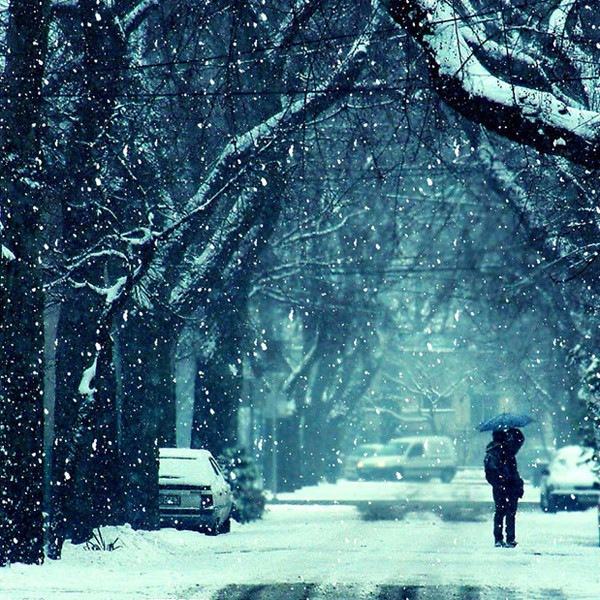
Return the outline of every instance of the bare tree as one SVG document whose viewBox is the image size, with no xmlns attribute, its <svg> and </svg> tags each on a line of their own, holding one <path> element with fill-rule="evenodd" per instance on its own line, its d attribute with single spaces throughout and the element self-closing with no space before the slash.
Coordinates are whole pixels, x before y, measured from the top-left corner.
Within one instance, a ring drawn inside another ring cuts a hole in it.
<svg viewBox="0 0 600 600">
<path fill-rule="evenodd" d="M 43 561 L 42 470 L 43 452 L 43 311 L 44 307 L 42 261 L 44 250 L 44 193 L 41 172 L 42 161 L 40 135 L 44 125 L 41 115 L 42 85 L 47 46 L 49 1 L 41 0 L 35 2 L 16 0 L 10 4 L 6 38 L 7 52 L 3 74 L 5 93 L 0 112 L 0 150 L 1 154 L 0 183 L 0 364 L 0 411 L 2 415 L 0 434 L 0 564 L 17 562 L 39 563 Z"/>
</svg>

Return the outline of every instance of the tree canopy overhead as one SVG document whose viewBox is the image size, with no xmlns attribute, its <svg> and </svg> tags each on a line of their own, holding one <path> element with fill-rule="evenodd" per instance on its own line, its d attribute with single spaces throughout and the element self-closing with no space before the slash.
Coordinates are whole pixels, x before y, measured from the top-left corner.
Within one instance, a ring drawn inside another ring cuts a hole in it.
<svg viewBox="0 0 600 600">
<path fill-rule="evenodd" d="M 600 107 L 595 89 L 598 78 L 598 13 L 592 5 L 571 0 L 525 0 L 519 3 L 482 0 L 381 0 L 391 17 L 415 39 L 423 50 L 433 86 L 438 93 L 449 105 L 471 121 L 481 124 L 507 138 L 532 147 L 543 153 L 562 156 L 574 163 L 593 168 L 600 166 Z"/>
</svg>

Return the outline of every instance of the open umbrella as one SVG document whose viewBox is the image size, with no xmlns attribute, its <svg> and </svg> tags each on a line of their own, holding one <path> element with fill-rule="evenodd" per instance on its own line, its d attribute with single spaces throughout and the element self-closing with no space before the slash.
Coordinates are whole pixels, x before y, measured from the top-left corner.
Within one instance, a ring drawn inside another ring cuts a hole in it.
<svg viewBox="0 0 600 600">
<path fill-rule="evenodd" d="M 479 431 L 482 432 L 486 431 L 505 430 L 511 428 L 518 428 L 523 427 L 533 422 L 535 420 L 527 414 L 503 413 L 488 419 L 480 424 Z"/>
</svg>

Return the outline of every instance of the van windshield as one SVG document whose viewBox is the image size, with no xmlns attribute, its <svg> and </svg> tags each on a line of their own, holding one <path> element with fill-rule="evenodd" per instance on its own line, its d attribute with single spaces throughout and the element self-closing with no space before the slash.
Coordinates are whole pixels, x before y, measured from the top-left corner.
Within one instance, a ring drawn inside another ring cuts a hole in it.
<svg viewBox="0 0 600 600">
<path fill-rule="evenodd" d="M 387 445 L 379 454 L 382 455 L 404 455 L 408 447 L 408 444 L 399 442 L 400 443 L 395 443 Z"/>
<path fill-rule="evenodd" d="M 380 452 L 380 448 L 378 445 L 377 447 L 361 446 L 352 451 L 351 456 L 358 458 L 364 458 L 373 456 L 377 456 Z"/>
</svg>

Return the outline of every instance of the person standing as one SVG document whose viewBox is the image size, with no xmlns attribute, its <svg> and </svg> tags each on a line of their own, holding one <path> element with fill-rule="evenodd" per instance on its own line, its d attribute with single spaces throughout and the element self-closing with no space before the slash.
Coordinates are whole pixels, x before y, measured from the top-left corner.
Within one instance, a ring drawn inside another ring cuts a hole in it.
<svg viewBox="0 0 600 600">
<path fill-rule="evenodd" d="M 518 472 L 516 456 L 524 441 L 524 435 L 519 429 L 511 428 L 510 429 L 494 431 L 492 440 L 486 448 L 486 454 L 484 459 L 485 477 L 492 487 L 495 508 L 493 533 L 496 547 L 503 547 L 514 548 L 517 544 L 515 536 L 516 516 L 518 501 L 523 496 L 524 490 L 523 481 Z M 506 542 L 504 538 L 504 528 L 506 532 Z"/>
</svg>

